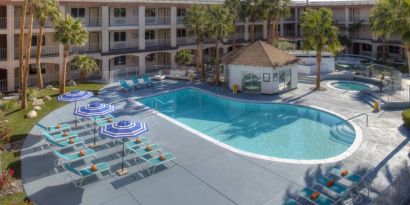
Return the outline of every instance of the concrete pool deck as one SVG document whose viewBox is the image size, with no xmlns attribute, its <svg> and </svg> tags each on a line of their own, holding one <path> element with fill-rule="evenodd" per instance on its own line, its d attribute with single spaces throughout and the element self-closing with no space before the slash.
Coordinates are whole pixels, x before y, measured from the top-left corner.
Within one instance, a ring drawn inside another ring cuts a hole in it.
<svg viewBox="0 0 410 205">
<path fill-rule="evenodd" d="M 122 177 L 116 176 L 106 176 L 99 181 L 92 177 L 83 188 L 75 188 L 66 176 L 67 172 L 60 168 L 54 168 L 53 162 L 55 158 L 48 149 L 41 148 L 44 144 L 38 127 L 34 127 L 24 143 L 21 154 L 22 162 L 22 177 L 26 193 L 30 199 L 39 204 L 240 204 L 279 204 L 293 196 L 304 187 L 312 185 L 315 177 L 326 173 L 333 164 L 303 165 L 266 161 L 237 154 L 220 147 L 160 117 L 150 110 L 137 110 L 133 99 L 156 93 L 172 90 L 188 86 L 197 87 L 231 97 L 269 102 L 282 102 L 317 106 L 340 114 L 347 117 L 351 117 L 361 113 L 368 113 L 370 126 L 366 127 L 364 118 L 358 118 L 354 120 L 363 130 L 363 140 L 358 150 L 352 155 L 339 163 L 361 174 L 374 171 L 372 187 L 372 198 L 385 189 L 397 176 L 403 170 L 408 170 L 409 152 L 410 148 L 407 129 L 402 129 L 400 111 L 389 111 L 373 113 L 368 105 L 360 99 L 357 93 L 351 93 L 332 89 L 322 92 L 313 92 L 309 89 L 312 85 L 299 83 L 298 89 L 281 95 L 256 95 L 241 94 L 234 97 L 227 89 L 219 89 L 200 83 L 193 83 L 166 81 L 159 87 L 128 94 L 118 92 L 118 84 L 112 84 L 102 89 L 99 96 L 87 100 L 87 102 L 96 100 L 116 105 L 117 111 L 112 114 L 121 119 L 130 119 L 146 122 L 150 130 L 147 134 L 154 143 L 175 154 L 177 162 L 161 168 L 150 177 L 146 171 L 140 170 L 130 158 L 126 161 L 130 174 Z M 114 146 L 109 139 L 105 139 L 97 150 L 97 162 L 104 161 L 110 165 L 113 172 L 121 166 L 121 146 Z M 71 114 L 74 106 L 70 104 L 56 110 L 43 119 L 38 123 L 44 126 L 71 121 L 75 118 Z M 91 127 L 83 127 L 77 131 L 89 143 L 92 139 Z M 74 163 L 74 166 L 82 166 L 84 162 Z M 80 105 L 87 103 L 81 101 Z"/>
</svg>

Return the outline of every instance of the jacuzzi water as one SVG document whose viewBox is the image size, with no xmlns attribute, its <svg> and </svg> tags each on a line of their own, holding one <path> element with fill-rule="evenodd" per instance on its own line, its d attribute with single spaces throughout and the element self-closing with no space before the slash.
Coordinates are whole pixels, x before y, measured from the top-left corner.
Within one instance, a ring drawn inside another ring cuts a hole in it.
<svg viewBox="0 0 410 205">
<path fill-rule="evenodd" d="M 345 122 L 339 117 L 324 111 L 307 107 L 287 104 L 257 103 L 237 101 L 218 96 L 195 89 L 190 88 L 145 98 L 138 100 L 150 108 L 156 108 L 159 112 L 211 137 L 229 146 L 248 153 L 256 154 L 270 157 L 299 160 L 311 160 L 324 159 L 337 156 L 346 151 L 354 142 L 356 134 L 351 124 Z"/>
<path fill-rule="evenodd" d="M 340 81 L 336 82 L 330 83 L 332 84 L 330 85 L 336 88 L 344 90 L 355 91 L 369 90 L 372 88 L 369 86 L 364 84 L 352 82 L 343 81 Z"/>
</svg>

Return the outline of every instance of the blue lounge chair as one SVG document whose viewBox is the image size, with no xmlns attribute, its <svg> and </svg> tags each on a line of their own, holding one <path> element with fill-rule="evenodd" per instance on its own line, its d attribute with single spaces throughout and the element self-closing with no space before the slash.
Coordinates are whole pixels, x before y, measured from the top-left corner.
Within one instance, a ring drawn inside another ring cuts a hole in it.
<svg viewBox="0 0 410 205">
<path fill-rule="evenodd" d="M 96 164 L 97 170 L 98 171 L 92 171 L 91 169 L 91 165 L 88 167 L 78 170 L 74 168 L 68 164 L 64 164 L 64 168 L 72 174 L 75 176 L 73 177 L 72 176 L 72 181 L 75 187 L 81 187 L 84 181 L 87 177 L 95 175 L 103 172 L 108 171 L 111 176 L 110 166 L 109 168 L 108 164 L 101 162 L 103 163 Z M 74 177 L 79 178 L 80 179 L 76 179 Z"/>
<path fill-rule="evenodd" d="M 146 83 L 148 85 L 152 87 L 156 86 L 156 83 L 150 79 L 147 75 L 144 75 L 143 77 L 144 83 Z"/>
<path fill-rule="evenodd" d="M 347 169 L 340 167 L 336 166 L 338 167 L 331 168 L 333 169 L 329 172 L 333 175 L 337 176 L 338 178 L 342 178 L 347 180 L 354 184 L 358 184 L 362 182 L 363 177 L 348 170 L 348 174 L 344 176 L 342 176 L 342 171 Z"/>
<path fill-rule="evenodd" d="M 121 87 L 128 92 L 132 92 L 135 90 L 130 86 L 129 86 L 125 80 L 119 80 L 120 84 Z"/>
<path fill-rule="evenodd" d="M 131 79 L 135 88 L 136 87 L 139 89 L 145 86 L 144 84 L 140 83 L 137 77 L 135 76 L 131 76 Z"/>
<path fill-rule="evenodd" d="M 333 181 L 333 185 L 331 186 L 329 186 L 328 182 L 332 180 L 331 179 L 324 177 L 320 176 L 315 179 L 315 183 L 326 189 L 331 191 L 337 194 L 338 197 L 343 197 L 349 194 L 349 190 L 347 187 L 336 181 Z"/>
<path fill-rule="evenodd" d="M 288 200 L 281 205 L 298 205 L 301 204 L 296 201 L 297 200 L 292 199 L 290 199 Z"/>
<path fill-rule="evenodd" d="M 129 151 L 138 149 L 147 144 L 150 142 L 150 139 L 146 137 L 141 137 L 139 139 L 141 140 L 139 143 L 135 141 L 137 140 L 131 140 L 125 143 L 126 151 Z"/>
<path fill-rule="evenodd" d="M 314 192 L 317 192 L 317 191 L 311 188 L 307 187 L 301 191 L 297 194 L 301 197 L 316 205 L 331 205 L 335 203 L 335 201 L 334 201 L 327 196 L 322 193 L 319 192 L 320 193 L 318 197 L 316 199 L 312 199 L 311 196 Z"/>
<path fill-rule="evenodd" d="M 63 141 L 72 138 L 77 138 L 78 136 L 77 132 L 73 131 L 67 132 L 65 134 L 63 133 L 52 135 L 45 130 L 44 129 L 40 129 L 40 133 L 41 132 L 43 136 L 47 136 L 49 138 L 54 141 Z"/>
<path fill-rule="evenodd" d="M 71 125 L 63 123 L 59 124 L 52 126 L 47 127 L 46 130 L 50 133 L 59 132 L 69 130 L 67 131 L 71 131 L 71 127 L 72 129 Z"/>
<path fill-rule="evenodd" d="M 82 139 L 76 138 L 71 139 L 73 140 L 71 144 L 70 140 L 60 141 L 55 141 L 47 136 L 42 135 L 47 142 L 48 149 L 49 148 L 51 148 L 53 146 L 61 148 L 66 148 L 75 146 L 80 145 L 84 145 L 84 141 Z"/>
<path fill-rule="evenodd" d="M 146 163 L 149 166 L 146 168 L 150 176 L 151 175 L 155 173 L 155 172 L 156 167 L 163 165 L 168 162 L 175 161 L 176 157 L 171 153 L 164 153 L 161 155 L 165 157 L 165 159 L 161 161 L 160 156 L 150 158 L 142 157 L 142 158 Z M 152 168 L 152 171 L 149 170 Z"/>
<path fill-rule="evenodd" d="M 54 149 L 53 153 L 57 158 L 54 163 L 56 167 L 64 163 L 70 164 L 73 162 L 84 159 L 89 158 L 87 157 L 92 157 L 96 158 L 96 153 L 94 150 L 90 149 L 86 149 L 85 151 L 84 149 L 84 154 L 82 157 L 79 153 L 79 151 L 75 152 L 76 153 L 65 154 L 59 151 L 55 150 Z"/>
</svg>

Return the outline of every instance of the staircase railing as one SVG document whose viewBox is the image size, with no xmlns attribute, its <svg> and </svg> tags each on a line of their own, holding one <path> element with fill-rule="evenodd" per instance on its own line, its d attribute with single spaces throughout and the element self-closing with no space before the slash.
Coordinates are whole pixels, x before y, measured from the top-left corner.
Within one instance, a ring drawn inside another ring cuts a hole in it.
<svg viewBox="0 0 410 205">
<path fill-rule="evenodd" d="M 366 127 L 368 127 L 368 114 L 365 113 L 361 113 L 361 114 L 351 117 L 336 124 L 334 125 L 336 126 L 345 122 L 347 122 L 362 116 L 365 116 L 366 118 Z"/>
<path fill-rule="evenodd" d="M 152 98 L 153 107 L 156 112 L 159 112 L 159 109 L 160 107 L 165 105 L 165 103 L 159 100 L 154 98 L 153 100 Z M 160 106 L 157 105 L 160 104 Z"/>
</svg>

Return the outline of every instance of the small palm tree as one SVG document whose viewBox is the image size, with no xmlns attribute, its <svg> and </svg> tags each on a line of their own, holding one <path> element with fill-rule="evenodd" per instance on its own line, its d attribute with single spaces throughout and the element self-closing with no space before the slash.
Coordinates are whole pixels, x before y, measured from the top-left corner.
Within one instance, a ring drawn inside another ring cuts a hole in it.
<svg viewBox="0 0 410 205">
<path fill-rule="evenodd" d="M 392 16 L 390 16 L 390 13 L 387 7 L 380 4 L 377 4 L 371 11 L 371 16 L 370 20 L 372 32 L 377 36 L 381 37 L 382 41 L 382 46 L 383 50 L 382 55 L 383 62 L 386 63 L 386 42 L 388 37 L 392 31 L 391 26 L 389 23 L 392 20 L 387 20 L 387 18 L 392 18 Z"/>
<path fill-rule="evenodd" d="M 263 19 L 263 12 L 259 12 L 262 11 L 263 11 L 263 1 L 261 0 L 244 0 L 242 3 L 241 8 L 243 15 L 244 15 L 250 18 L 251 26 L 250 31 L 251 39 L 252 43 L 255 39 L 256 37 L 256 30 L 255 26 L 256 20 L 258 17 L 262 17 Z"/>
<path fill-rule="evenodd" d="M 43 82 L 41 70 L 41 52 L 43 40 L 42 36 L 43 36 L 44 29 L 45 25 L 47 19 L 50 19 L 52 23 L 57 22 L 57 20 L 61 18 L 60 16 L 61 14 L 59 8 L 58 2 L 55 0 L 31 0 L 33 1 L 34 11 L 34 15 L 36 19 L 37 17 L 39 24 L 39 28 L 37 44 L 36 56 L 37 74 L 37 80 L 38 88 L 41 89 L 44 87 Z"/>
<path fill-rule="evenodd" d="M 236 47 L 236 39 L 237 33 L 236 24 L 236 20 L 239 18 L 240 14 L 241 4 L 241 0 L 225 0 L 224 5 L 225 7 L 229 9 L 230 14 L 231 14 L 233 19 L 232 21 L 233 29 L 234 27 L 232 34 L 232 48 L 235 49 Z"/>
<path fill-rule="evenodd" d="M 268 23 L 271 27 L 268 38 L 270 43 L 272 44 L 275 42 L 276 38 L 276 32 L 278 28 L 278 24 L 281 18 L 282 19 L 287 18 L 291 15 L 290 10 L 289 3 L 290 5 L 290 0 L 264 0 L 268 2 L 267 3 L 266 7 L 263 8 L 268 8 L 267 15 L 268 13 Z"/>
<path fill-rule="evenodd" d="M 23 69 L 24 63 L 24 54 L 23 56 L 24 48 L 24 36 L 25 38 L 24 31 L 25 33 L 26 16 L 29 4 L 29 0 L 24 0 L 24 2 L 20 19 L 20 25 L 19 44 L 19 49 L 18 47 L 19 55 L 19 82 L 20 92 L 22 92 L 23 83 L 24 75 L 24 67 Z"/>
<path fill-rule="evenodd" d="M 203 46 L 204 40 L 207 35 L 207 27 L 209 24 L 210 19 L 207 11 L 208 11 L 207 7 L 202 5 L 195 5 L 193 6 L 187 10 L 187 14 L 185 18 L 185 26 L 188 31 L 190 35 L 194 35 L 196 38 L 197 49 L 196 52 L 197 56 L 196 57 L 196 66 L 197 70 L 201 70 L 201 77 L 202 81 L 205 81 L 205 70 L 203 64 Z"/>
<path fill-rule="evenodd" d="M 28 32 L 26 36 L 26 44 L 25 57 L 22 71 L 22 75 L 21 100 L 22 100 L 21 104 L 21 108 L 23 109 L 27 109 L 28 85 L 29 69 L 31 54 L 31 45 L 32 37 L 31 39 L 33 29 L 34 13 L 34 8 L 32 2 L 33 1 L 29 1 L 27 6 L 28 14 L 29 12 L 28 25 Z M 21 52 L 20 55 L 24 55 Z"/>
<path fill-rule="evenodd" d="M 311 50 L 315 50 L 316 52 L 317 73 L 316 84 L 315 90 L 320 90 L 320 68 L 322 56 L 322 52 L 326 50 L 333 52 L 335 52 L 339 50 L 341 46 L 337 36 L 338 30 L 333 24 L 333 14 L 331 10 L 327 8 L 321 8 L 317 10 L 311 9 L 308 8 L 301 16 L 301 25 L 304 32 L 304 36 L 303 45 L 304 49 Z"/>
<path fill-rule="evenodd" d="M 183 49 L 183 50 L 177 52 L 177 54 L 175 56 L 175 61 L 178 65 L 185 66 L 192 62 L 193 57 L 191 51 L 187 49 Z"/>
<path fill-rule="evenodd" d="M 87 36 L 88 34 L 80 20 L 74 20 L 69 14 L 65 18 L 61 20 L 56 23 L 54 36 L 55 40 L 63 44 L 63 66 L 60 78 L 60 94 L 66 93 L 65 92 L 66 73 L 67 69 L 67 62 L 69 51 L 71 45 L 79 46 L 83 46 L 87 41 Z"/>
<path fill-rule="evenodd" d="M 85 82 L 86 75 L 89 74 L 94 73 L 99 71 L 99 67 L 96 61 L 92 58 L 86 55 L 83 55 L 75 54 L 70 64 L 71 64 L 71 67 L 75 70 L 79 70 L 80 72 L 80 81 L 81 83 Z"/>
<path fill-rule="evenodd" d="M 211 18 L 215 20 L 211 21 L 209 26 L 210 34 L 216 41 L 216 46 L 215 69 L 215 76 L 214 83 L 218 85 L 220 84 L 220 54 L 219 50 L 221 46 L 223 39 L 230 35 L 234 29 L 234 24 L 233 26 L 232 21 L 233 17 L 229 11 L 226 7 L 220 5 L 216 5 L 216 6 L 211 7 L 210 12 Z"/>
</svg>

